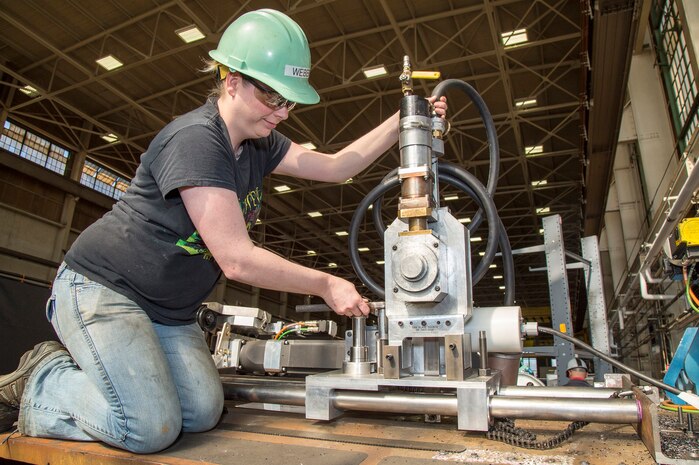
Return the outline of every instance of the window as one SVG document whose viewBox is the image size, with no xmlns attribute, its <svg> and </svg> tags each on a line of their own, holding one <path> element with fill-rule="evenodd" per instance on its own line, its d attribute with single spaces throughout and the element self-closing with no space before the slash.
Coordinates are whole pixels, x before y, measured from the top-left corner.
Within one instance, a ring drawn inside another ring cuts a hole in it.
<svg viewBox="0 0 699 465">
<path fill-rule="evenodd" d="M 654 0 L 652 10 L 652 21 L 659 63 L 665 85 L 676 135 L 679 143 L 679 148 L 683 151 L 691 138 L 699 123 L 697 108 L 699 102 L 696 78 L 693 73 L 691 63 L 692 58 L 687 45 L 687 39 L 680 16 L 676 0 Z"/>
<path fill-rule="evenodd" d="M 96 164 L 86 159 L 81 176 L 80 183 L 95 190 L 118 200 L 124 193 L 130 184 L 130 182 L 107 169 Z"/>
<path fill-rule="evenodd" d="M 35 163 L 59 174 L 64 175 L 70 153 L 71 152 L 15 124 L 8 120 L 4 122 L 2 133 L 0 137 L 0 147 L 12 153 Z"/>
</svg>

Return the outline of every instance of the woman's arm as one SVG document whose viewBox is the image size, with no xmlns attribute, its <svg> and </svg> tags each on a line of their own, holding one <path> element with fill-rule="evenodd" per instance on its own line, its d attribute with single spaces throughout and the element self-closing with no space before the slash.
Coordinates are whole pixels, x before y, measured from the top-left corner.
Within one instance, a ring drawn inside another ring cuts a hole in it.
<svg viewBox="0 0 699 465">
<path fill-rule="evenodd" d="M 398 139 L 399 119 L 399 113 L 395 113 L 381 124 L 335 154 L 327 154 L 307 149 L 293 142 L 280 163 L 272 173 L 325 182 L 343 182 L 362 171 L 393 146 Z M 434 103 L 437 114 L 444 117 L 447 110 L 446 98 L 442 97 L 440 101 Z"/>
<path fill-rule="evenodd" d="M 282 291 L 320 296 L 337 314 L 349 316 L 368 315 L 369 307 L 350 282 L 332 275 L 295 264 L 253 244 L 248 235 L 236 193 L 228 189 L 212 187 L 187 187 L 179 190 L 190 218 L 209 250 L 227 278 L 257 287 Z"/>
</svg>

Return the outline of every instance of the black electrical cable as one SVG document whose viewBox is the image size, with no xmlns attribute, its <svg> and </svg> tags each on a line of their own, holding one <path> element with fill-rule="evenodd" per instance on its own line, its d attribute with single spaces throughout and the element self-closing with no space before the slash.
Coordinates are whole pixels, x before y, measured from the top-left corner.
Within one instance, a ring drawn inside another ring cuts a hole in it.
<svg viewBox="0 0 699 465">
<path fill-rule="evenodd" d="M 595 349 L 591 346 L 573 337 L 561 332 L 555 330 L 551 328 L 539 326 L 537 331 L 557 336 L 587 350 L 595 355 L 599 358 L 607 362 L 623 371 L 633 375 L 661 389 L 663 389 L 677 395 L 682 394 L 682 391 L 675 387 L 645 375 L 638 371 L 621 363 L 609 356 Z"/>
<path fill-rule="evenodd" d="M 364 217 L 365 213 L 369 206 L 391 189 L 396 187 L 400 184 L 398 176 L 385 181 L 373 188 L 361 202 L 355 211 L 350 224 L 349 239 L 349 254 L 351 263 L 359 279 L 375 294 L 381 299 L 385 299 L 385 292 L 367 273 L 362 264 L 359 256 L 358 247 L 358 242 L 359 230 Z"/>
<path fill-rule="evenodd" d="M 495 125 L 491 114 L 485 102 L 476 90 L 470 85 L 462 80 L 454 79 L 448 79 L 441 82 L 433 89 L 432 96 L 438 99 L 445 94 L 448 89 L 457 88 L 466 93 L 473 102 L 477 109 L 485 127 L 489 149 L 490 162 L 488 179 L 486 186 L 488 194 L 492 197 L 496 189 L 499 175 L 499 147 Z M 473 218 L 474 228 L 478 226 L 482 220 L 483 210 L 479 210 Z"/>
</svg>

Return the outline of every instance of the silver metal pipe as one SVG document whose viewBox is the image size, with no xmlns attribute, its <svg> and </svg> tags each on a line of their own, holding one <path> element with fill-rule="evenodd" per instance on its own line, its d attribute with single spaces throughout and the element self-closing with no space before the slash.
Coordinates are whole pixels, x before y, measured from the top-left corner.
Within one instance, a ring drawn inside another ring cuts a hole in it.
<svg viewBox="0 0 699 465">
<path fill-rule="evenodd" d="M 560 398 L 540 397 L 516 397 L 492 396 L 489 400 L 489 410 L 491 417 L 499 418 L 582 421 L 617 424 L 639 423 L 641 418 L 640 407 L 635 399 Z M 457 397 L 453 395 L 337 390 L 332 395 L 333 405 L 340 410 L 376 411 L 405 414 L 436 414 L 458 416 Z M 243 384 L 224 383 L 224 393 L 227 399 L 293 405 L 305 405 L 305 388 L 299 384 L 284 386 L 282 382 L 275 385 Z"/>
<path fill-rule="evenodd" d="M 457 415 L 457 400 L 455 396 L 451 395 L 419 394 L 395 393 L 360 391 L 339 390 L 334 393 L 332 400 L 335 407 L 342 410 L 359 411 L 377 411 L 398 414 L 422 414 Z"/>
<path fill-rule="evenodd" d="M 641 407 L 636 400 L 618 399 L 581 399 L 522 397 L 508 397 L 492 396 L 490 400 L 490 412 L 493 417 L 503 417 L 520 419 L 582 421 L 619 424 L 639 423 L 641 418 Z"/>
<path fill-rule="evenodd" d="M 282 385 L 242 384 L 227 383 L 223 382 L 224 396 L 226 399 L 250 402 L 271 403 L 287 405 L 305 406 L 305 396 L 306 394 L 304 385 L 296 385 L 286 386 Z"/>
<path fill-rule="evenodd" d="M 479 334 L 479 342 L 480 364 L 480 369 L 488 369 L 488 359 L 487 340 L 486 331 L 480 329 Z"/>
<path fill-rule="evenodd" d="M 570 387 L 556 386 L 552 387 L 544 386 L 501 386 L 498 392 L 498 396 L 513 397 L 544 397 L 563 398 L 610 398 L 614 393 L 619 391 L 618 389 L 606 388 L 578 387 Z"/>
</svg>

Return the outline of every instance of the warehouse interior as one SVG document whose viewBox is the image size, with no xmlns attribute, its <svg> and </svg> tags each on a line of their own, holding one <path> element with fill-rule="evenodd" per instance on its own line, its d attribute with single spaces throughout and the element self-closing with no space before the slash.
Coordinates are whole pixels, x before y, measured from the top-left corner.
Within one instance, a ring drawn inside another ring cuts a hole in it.
<svg viewBox="0 0 699 465">
<path fill-rule="evenodd" d="M 699 342 L 692 342 L 699 325 L 699 305 L 692 298 L 696 204 L 699 106 L 699 4 L 691 0 L 361 0 L 250 0 L 242 1 L 176 0 L 0 1 L 0 279 L 0 337 L 5 354 L 0 361 L 0 374 L 14 370 L 21 354 L 42 340 L 57 338 L 44 315 L 53 279 L 66 251 L 81 232 L 113 207 L 125 192 L 150 141 L 167 123 L 202 104 L 216 84 L 203 62 L 231 22 L 244 13 L 262 8 L 279 9 L 299 24 L 308 38 L 312 62 L 310 81 L 320 96 L 320 104 L 296 106 L 278 130 L 296 142 L 325 153 L 337 152 L 400 109 L 405 56 L 415 70 L 440 72 L 439 80 L 413 79 L 414 94 L 429 97 L 439 82 L 451 79 L 467 82 L 488 106 L 499 144 L 497 188 L 491 196 L 514 255 L 514 288 L 509 289 L 501 253 L 473 286 L 473 307 L 503 307 L 510 292 L 523 320 L 571 335 L 648 378 L 663 380 L 675 358 L 686 358 L 689 379 L 682 388 L 697 393 Z M 292 409 L 234 414 L 228 405 L 229 423 L 205 436 L 185 435 L 171 452 L 152 457 L 154 462 L 279 463 L 278 447 L 289 451 L 284 463 L 423 464 L 451 461 L 466 463 L 699 463 L 697 409 L 673 409 L 676 434 L 691 444 L 674 456 L 669 448 L 655 450 L 631 426 L 589 424 L 547 455 L 459 431 L 454 421 L 386 417 L 373 413 L 326 423 L 311 422 Z M 352 220 L 360 205 L 387 174 L 402 164 L 398 143 L 366 170 L 343 183 L 329 184 L 275 175 L 265 179 L 262 211 L 249 237 L 259 246 L 293 262 L 350 280 L 371 302 L 384 300 L 357 274 L 349 249 L 355 249 L 365 272 L 382 286 L 389 253 L 367 217 L 350 242 Z M 492 170 L 491 143 L 477 103 L 466 94 L 449 90 L 443 161 L 458 165 L 486 184 Z M 322 304 L 321 298 L 261 289 L 221 278 L 207 302 L 255 308 L 283 322 L 322 318 L 296 306 Z M 104 463 L 151 460 L 99 445 L 18 436 L 4 438 L 0 458 L 36 463 L 91 457 Z M 550 387 L 563 379 L 573 346 L 542 332 L 526 338 L 517 366 Z M 439 185 L 438 201 L 467 229 L 480 207 L 477 200 L 445 182 Z M 623 372 L 584 348 L 575 350 L 592 367 L 590 381 L 609 388 L 604 375 Z M 468 232 L 467 253 L 474 269 L 486 252 L 488 221 Z M 384 196 L 379 216 L 387 225 L 395 219 L 401 194 L 397 188 Z M 348 318 L 324 313 L 341 334 L 358 330 Z M 560 257 L 545 244 L 556 244 Z"/>
</svg>

